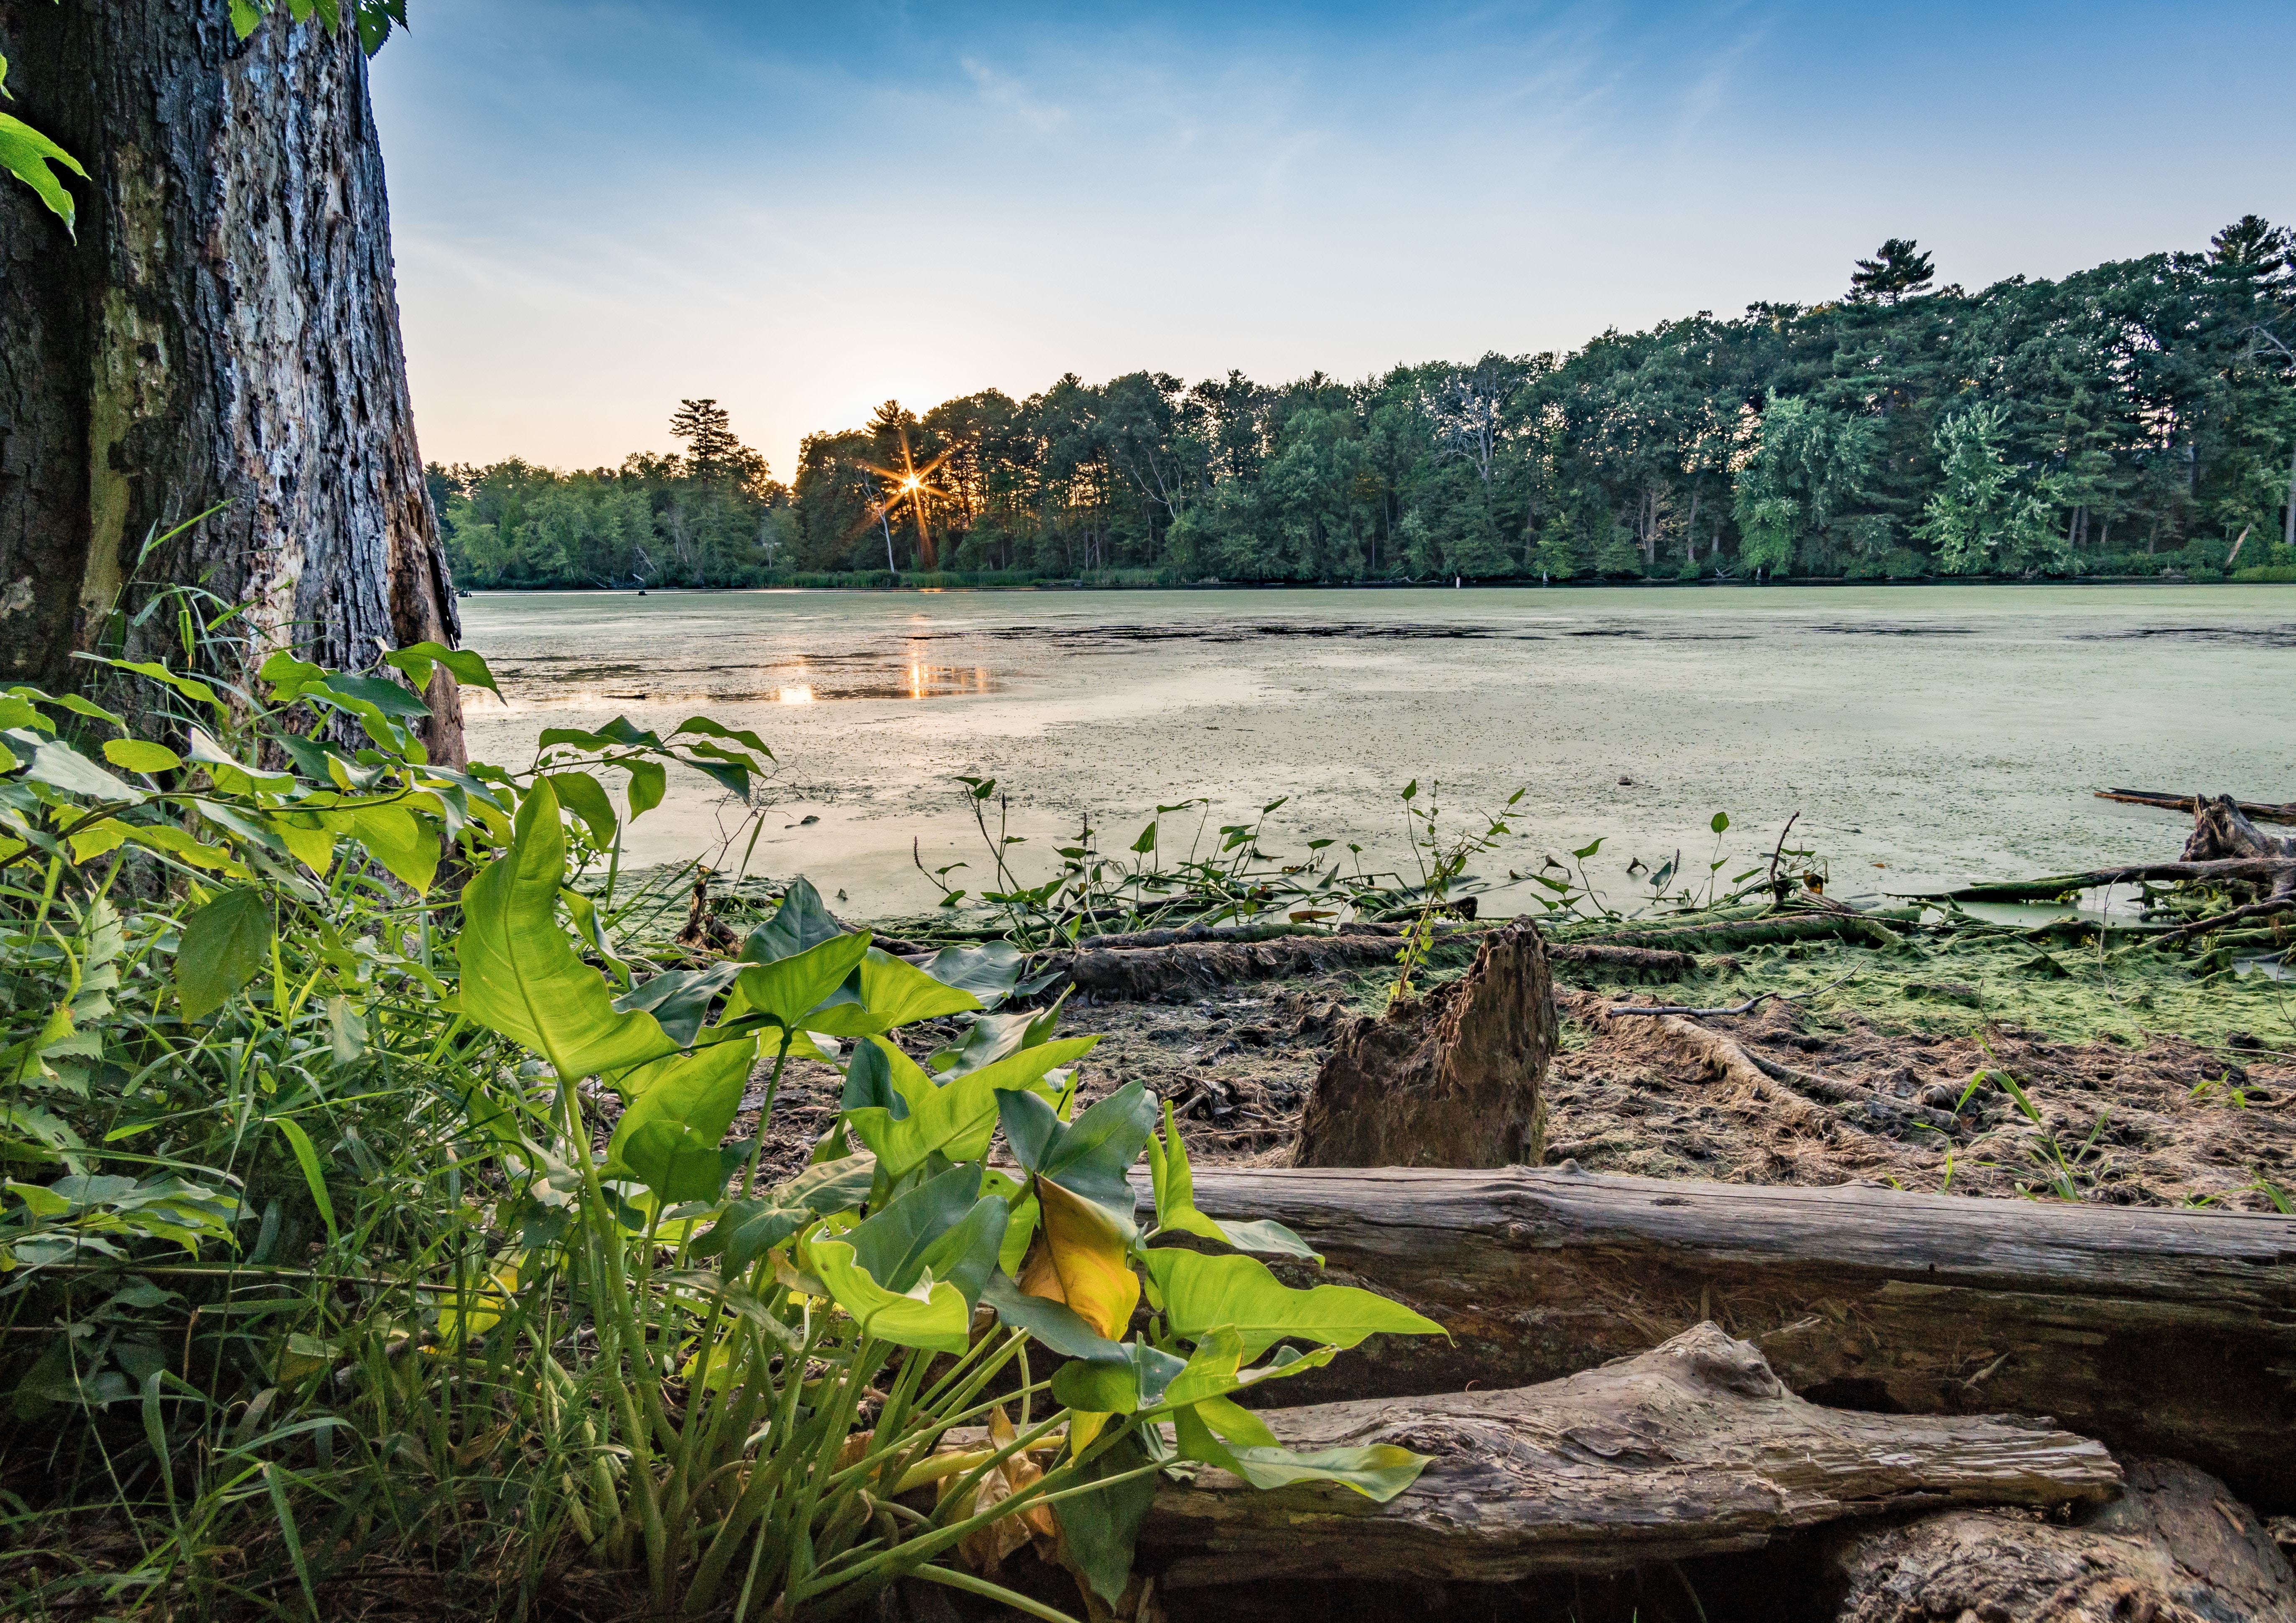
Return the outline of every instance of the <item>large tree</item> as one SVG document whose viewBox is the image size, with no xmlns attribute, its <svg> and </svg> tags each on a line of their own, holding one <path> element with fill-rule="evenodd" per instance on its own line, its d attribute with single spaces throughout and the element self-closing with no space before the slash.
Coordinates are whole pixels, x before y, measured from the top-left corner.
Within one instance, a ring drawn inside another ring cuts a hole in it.
<svg viewBox="0 0 2296 1623">
<path fill-rule="evenodd" d="M 0 0 L 0 51 L 8 58 L 13 112 L 82 161 L 74 233 L 27 186 L 0 182 L 0 676 L 69 682 L 76 654 L 123 630 L 111 612 L 162 583 L 196 583 L 238 604 L 250 652 L 290 645 L 327 664 L 366 669 L 386 648 L 458 635 L 454 594 L 414 432 L 401 346 L 383 176 L 360 35 L 352 6 L 263 16 L 245 0 Z M 434 752 L 461 757 L 459 704 L 443 668 L 433 679 Z M 145 541 L 217 506 L 221 509 L 144 557 Z"/>
</svg>

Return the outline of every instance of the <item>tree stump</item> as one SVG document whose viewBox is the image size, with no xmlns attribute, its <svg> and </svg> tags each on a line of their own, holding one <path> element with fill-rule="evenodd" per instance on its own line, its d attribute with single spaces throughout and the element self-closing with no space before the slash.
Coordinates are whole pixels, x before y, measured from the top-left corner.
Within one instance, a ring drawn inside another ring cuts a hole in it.
<svg viewBox="0 0 2296 1623">
<path fill-rule="evenodd" d="M 1547 962 L 1541 939 L 1529 921 L 1519 921 L 1485 938 L 1466 975 L 1374 1017 L 1357 1017 L 1342 1028 L 1309 1093 L 1294 1159 L 1300 1167 L 1390 1167 L 1488 1168 L 1538 1160 L 1544 1147 L 1543 1082 L 1558 1036 Z"/>
<path fill-rule="evenodd" d="M 1822 1554 L 1834 1623 L 1926 1623 L 1973 1617 L 1989 1623 L 2296 1623 L 2296 1575 L 2266 1529 L 2215 1477 L 2177 1462 L 2132 1455 L 2124 1459 L 2125 1496 L 2078 1513 L 2072 1525 L 2057 1525 L 2028 1512 L 2003 1510 L 1953 1511 L 1890 1526 L 1866 1525 L 1833 1535 Z"/>
</svg>

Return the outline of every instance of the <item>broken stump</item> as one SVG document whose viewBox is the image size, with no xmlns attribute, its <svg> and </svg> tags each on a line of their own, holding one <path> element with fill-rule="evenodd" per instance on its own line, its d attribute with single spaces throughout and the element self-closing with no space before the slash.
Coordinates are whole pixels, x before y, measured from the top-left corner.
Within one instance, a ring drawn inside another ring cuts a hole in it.
<svg viewBox="0 0 2296 1623">
<path fill-rule="evenodd" d="M 1359 1167 L 1490 1168 L 1539 1160 L 1544 1143 L 1543 1085 L 1558 1032 L 1544 943 L 1530 922 L 1520 921 L 1484 938 L 1466 974 L 1374 1017 L 1357 1017 L 1341 1028 L 1310 1089 L 1294 1154 L 1295 1165 L 1312 1168 Z"/>
</svg>

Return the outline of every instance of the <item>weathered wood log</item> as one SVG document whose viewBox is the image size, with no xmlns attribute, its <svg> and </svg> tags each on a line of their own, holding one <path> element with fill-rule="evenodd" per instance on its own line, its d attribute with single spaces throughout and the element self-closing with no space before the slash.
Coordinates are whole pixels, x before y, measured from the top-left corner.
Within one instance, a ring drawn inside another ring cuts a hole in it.
<svg viewBox="0 0 2296 1623">
<path fill-rule="evenodd" d="M 1557 1037 L 1552 988 L 1541 939 L 1533 924 L 1522 920 L 1484 938 L 1468 973 L 1375 1016 L 1346 1021 L 1310 1086 L 1294 1152 L 1295 1164 L 1308 1167 L 1414 1166 L 1470 1168 L 1538 1162 L 1544 1152 L 1543 1082 Z"/>
<path fill-rule="evenodd" d="M 1136 947 L 1097 947 L 1086 946 L 1045 957 L 1037 972 L 1053 971 L 1067 976 L 1078 989 L 1101 998 L 1141 1000 L 1196 996 L 1236 983 L 1324 974 L 1332 971 L 1393 963 L 1404 949 L 1401 936 L 1350 926 L 1336 933 L 1177 941 Z M 1552 959 L 1584 968 L 1660 979 L 1679 979 L 1695 971 L 1695 960 L 1686 953 L 1627 945 L 1587 944 L 1549 947 Z M 1434 949 L 1439 962 L 1457 963 L 1468 948 L 1491 932 L 1487 930 L 1446 929 L 1438 933 Z"/>
<path fill-rule="evenodd" d="M 1392 1443 L 1434 1457 L 1414 1486 L 1384 1505 L 1331 1483 L 1256 1492 L 1227 1472 L 1201 1467 L 1192 1482 L 1163 1488 L 1141 1533 L 1138 1557 L 1163 1590 L 1275 1579 L 1430 1578 L 1497 1583 L 1546 1570 L 1610 1571 L 1648 1562 L 1755 1548 L 1792 1529 L 1918 1504 L 1972 1504 L 2046 1506 L 2110 1497 L 2121 1472 L 2102 1445 L 2039 1423 L 1993 1417 L 1881 1415 L 1820 1407 L 1789 1394 L 1754 1347 L 1705 1323 L 1636 1357 L 1538 1387 L 1403 1400 L 1347 1402 L 1263 1413 L 1285 1445 L 1301 1451 Z"/>
<path fill-rule="evenodd" d="M 2000 1410 L 2046 1414 L 2114 1447 L 2187 1459 L 2227 1479 L 2246 1499 L 2272 1513 L 2296 1508 L 2296 1217 L 1913 1194 L 1879 1188 L 1751 1186 L 1587 1175 L 1575 1169 L 1513 1168 L 1492 1171 L 1202 1168 L 1196 1173 L 1197 1201 L 1212 1217 L 1281 1219 L 1329 1258 L 1329 1277 L 1379 1289 L 1448 1326 L 1454 1338 L 1378 1338 L 1292 1389 L 1313 1399 L 1405 1395 L 1549 1381 L 1643 1349 L 1709 1317 L 1759 1345 L 1789 1388 L 1824 1402 L 1915 1414 Z"/>
<path fill-rule="evenodd" d="M 2241 882 L 2274 886 L 2296 870 L 2296 857 L 2252 857 L 2215 860 L 2161 862 L 2046 877 L 2030 881 L 1983 883 L 1922 895 L 1931 900 L 2011 902 L 2054 899 L 2084 889 L 2135 882 Z"/>
<path fill-rule="evenodd" d="M 2296 837 L 2267 835 L 2258 830 L 2231 797 L 2198 797 L 2194 802 L 2194 825 L 2181 854 L 2185 861 L 2202 862 L 2247 858 L 2296 859 Z M 2284 892 L 2296 884 L 2296 870 L 2292 870 L 2276 888 Z"/>
<path fill-rule="evenodd" d="M 2296 1623 L 2296 1576 L 2262 1523 L 2212 1476 L 2177 1462 L 2135 1456 L 2123 1459 L 2127 1488 L 2122 1497 L 2075 1513 L 2072 1525 L 2055 1525 L 2028 1512 L 1956 1510 L 1895 1525 L 1848 1527 L 1827 1537 L 1821 1554 L 1827 1612 L 1838 1623 L 1909 1623 L 1915 1619 L 1970 1618 L 2012 1623 Z"/>
<path fill-rule="evenodd" d="M 1736 947 L 1832 939 L 1885 948 L 1902 946 L 1903 938 L 1885 922 L 1857 912 L 1827 912 L 1795 913 L 1753 920 L 1673 926 L 1657 924 L 1607 933 L 1590 945 L 1619 945 L 1689 951 L 1719 951 Z"/>
<path fill-rule="evenodd" d="M 2201 797 L 2122 789 L 2095 791 L 2095 798 L 2192 814 L 2195 812 Z M 2235 801 L 2236 809 L 2253 821 L 2296 824 L 2296 801 L 2283 805 Z"/>
</svg>

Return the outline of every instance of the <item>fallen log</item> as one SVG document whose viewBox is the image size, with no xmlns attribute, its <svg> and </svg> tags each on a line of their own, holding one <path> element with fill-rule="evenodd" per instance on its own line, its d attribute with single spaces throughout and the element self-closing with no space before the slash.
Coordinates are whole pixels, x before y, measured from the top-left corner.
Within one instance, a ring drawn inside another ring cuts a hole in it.
<svg viewBox="0 0 2296 1623">
<path fill-rule="evenodd" d="M 1586 945 L 1627 946 L 1693 952 L 1711 952 L 1748 946 L 1821 939 L 1841 939 L 1887 949 L 1903 946 L 1903 937 L 1881 920 L 1858 913 L 1825 911 L 1708 924 L 1658 925 L 1610 932 L 1588 941 Z"/>
<path fill-rule="evenodd" d="M 2004 902 L 2052 900 L 2085 889 L 2136 882 L 2242 882 L 2271 885 L 2296 873 L 2296 857 L 2254 857 L 2200 861 L 2168 861 L 2046 877 L 2030 881 L 1984 883 L 1921 894 L 1924 899 Z"/>
<path fill-rule="evenodd" d="M 1847 1527 L 1827 1537 L 1820 1555 L 1824 1615 L 1838 1623 L 1902 1623 L 1909 1618 L 2169 1623 L 2296 1623 L 2296 1575 L 2264 1526 L 2212 1476 L 2177 1462 L 2135 1456 L 2123 1459 L 2127 1491 L 2116 1500 L 2077 1512 L 2070 1525 L 2054 1524 L 2025 1511 L 1956 1510 L 1892 1525 Z"/>
<path fill-rule="evenodd" d="M 2093 791 L 2096 799 L 2194 814 L 2201 798 L 2135 790 L 2119 789 Z M 2281 805 L 2235 801 L 2236 809 L 2251 820 L 2296 824 L 2296 802 Z"/>
<path fill-rule="evenodd" d="M 1998 1409 L 2046 1414 L 2117 1447 L 2186 1459 L 2226 1479 L 2249 1501 L 2275 1514 L 2296 1508 L 2296 1217 L 1915 1194 L 1856 1185 L 1818 1189 L 1590 1176 L 1573 1169 L 1514 1168 L 1487 1171 L 1201 1168 L 1195 1174 L 1198 1205 L 1214 1217 L 1278 1218 L 1329 1258 L 1328 1275 L 1399 1299 L 1449 1328 L 1453 1338 L 1375 1339 L 1292 1389 L 1317 1399 L 1405 1395 L 1550 1381 L 1641 1350 L 1708 1318 L 1761 1347 L 1782 1380 L 1803 1396 L 1847 1406 L 1935 1414 Z"/>
<path fill-rule="evenodd" d="M 1346 1021 L 1310 1086 L 1294 1151 L 1294 1165 L 1311 1167 L 1393 1166 L 1492 1167 L 1540 1160 L 1544 1152 L 1543 1082 L 1557 1039 L 1552 988 L 1540 937 L 1529 921 L 1486 935 L 1467 974 L 1374 1016 Z"/>
<path fill-rule="evenodd" d="M 1168 943 L 1135 947 L 1085 947 L 1046 957 L 1040 971 L 1064 975 L 1080 990 L 1100 998 L 1139 1001 L 1198 996 L 1222 987 L 1255 980 L 1296 978 L 1395 962 L 1405 947 L 1402 937 L 1349 928 L 1336 933 Z M 1551 960 L 1578 967 L 1663 980 L 1680 979 L 1695 971 L 1695 960 L 1685 952 L 1657 951 L 1638 946 L 1560 945 L 1547 948 Z M 1434 949 L 1451 963 L 1490 931 L 1456 930 L 1438 934 Z"/>
<path fill-rule="evenodd" d="M 1541 1571 L 1614 1571 L 1639 1563 L 1759 1547 L 1780 1534 L 1839 1519 L 1952 1503 L 2048 1506 L 2109 1498 L 2121 1473 L 2103 1446 L 2039 1422 L 1995 1417 L 1880 1415 L 1820 1407 L 1789 1394 L 1756 1348 L 1704 1323 L 1636 1357 L 1540 1386 L 1392 1401 L 1354 1401 L 1262 1413 L 1285 1446 L 1304 1451 L 1391 1443 L 1433 1457 L 1414 1487 L 1383 1505 L 1330 1483 L 1255 1491 L 1226 1471 L 1200 1467 L 1191 1481 L 1161 1488 L 1139 1537 L 1139 1562 L 1163 1591 L 1272 1580 L 1412 1578 L 1501 1583 Z"/>
</svg>

